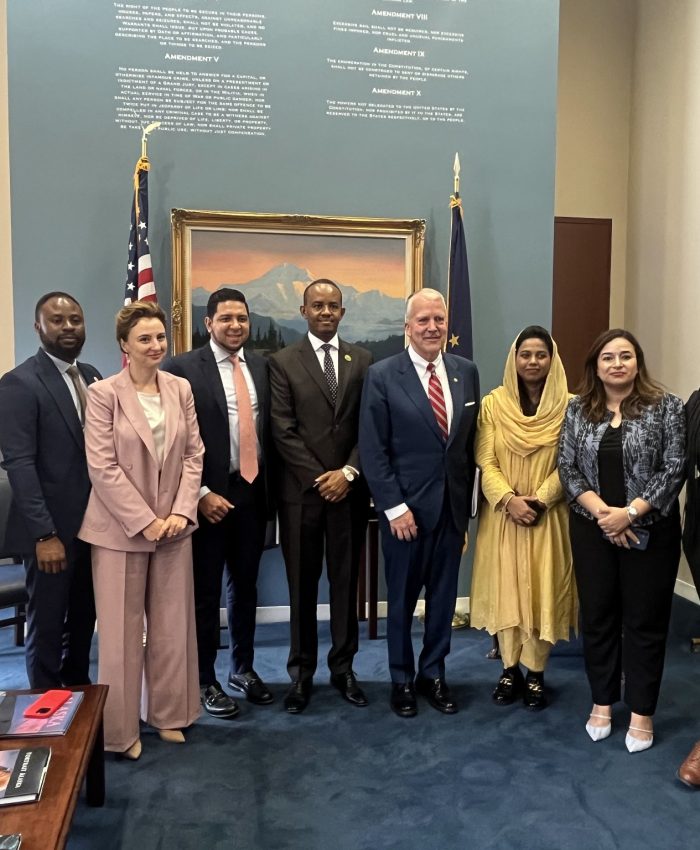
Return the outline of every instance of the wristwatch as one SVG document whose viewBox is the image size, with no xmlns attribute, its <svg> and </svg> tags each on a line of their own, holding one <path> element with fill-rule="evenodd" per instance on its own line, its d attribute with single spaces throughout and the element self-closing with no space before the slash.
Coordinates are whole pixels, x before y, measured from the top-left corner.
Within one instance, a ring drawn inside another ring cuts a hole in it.
<svg viewBox="0 0 700 850">
<path fill-rule="evenodd" d="M 355 480 L 357 476 L 355 472 L 350 466 L 345 466 L 341 468 L 344 476 L 349 483 L 351 483 Z"/>
<path fill-rule="evenodd" d="M 627 514 L 630 521 L 630 524 L 634 522 L 639 516 L 639 511 L 631 504 L 626 507 Z"/>
</svg>

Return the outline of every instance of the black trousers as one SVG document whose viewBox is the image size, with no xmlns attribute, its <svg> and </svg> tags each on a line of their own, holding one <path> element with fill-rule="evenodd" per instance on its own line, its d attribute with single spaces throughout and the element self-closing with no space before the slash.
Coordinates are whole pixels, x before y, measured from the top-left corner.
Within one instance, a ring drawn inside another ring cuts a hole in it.
<svg viewBox="0 0 700 850">
<path fill-rule="evenodd" d="M 384 515 L 379 515 L 388 595 L 387 638 L 391 682 L 399 684 L 413 682 L 416 671 L 411 632 L 414 613 L 421 589 L 425 587 L 425 621 L 423 645 L 418 662 L 418 677 L 432 679 L 445 676 L 445 658 L 450 652 L 453 619 L 457 593 L 459 569 L 465 536 L 455 528 L 447 495 L 437 527 L 427 532 L 419 528 L 418 537 L 412 541 L 397 540 L 391 533 L 389 524 Z"/>
<path fill-rule="evenodd" d="M 317 633 L 317 609 L 318 587 L 325 556 L 330 596 L 330 622 L 332 645 L 328 657 L 328 666 L 333 675 L 351 671 L 353 659 L 358 649 L 358 628 L 356 606 L 359 559 L 367 525 L 368 499 L 363 492 L 352 493 L 339 503 L 328 503 L 315 493 L 310 495 L 313 501 L 303 504 L 283 503 L 280 512 L 281 541 L 286 566 L 290 597 L 290 650 L 287 668 L 292 681 L 310 679 L 314 675 L 317 665 L 318 638 Z"/>
<path fill-rule="evenodd" d="M 50 689 L 89 683 L 89 657 L 95 622 L 95 607 L 92 581 L 90 544 L 76 539 L 66 545 L 67 569 L 59 573 L 49 573 L 39 570 L 35 553 L 24 555 L 28 596 L 27 616 L 26 664 L 30 687 Z"/>
<path fill-rule="evenodd" d="M 650 716 L 655 712 L 663 673 L 665 649 L 674 587 L 680 556 L 680 519 L 677 505 L 670 517 L 660 519 L 651 525 L 649 543 L 645 551 L 617 547 L 603 537 L 597 523 L 570 512 L 570 535 L 582 617 L 585 664 L 594 704 L 611 705 L 621 698 L 621 678 L 624 673 L 624 701 L 633 713 Z"/>
<path fill-rule="evenodd" d="M 220 600 L 223 574 L 226 570 L 226 589 L 230 658 L 229 674 L 245 673 L 253 669 L 255 624 L 257 603 L 257 584 L 259 564 L 265 541 L 266 513 L 264 481 L 260 474 L 251 485 L 234 472 L 229 478 L 228 492 L 224 496 L 235 506 L 221 522 L 213 524 L 199 514 L 199 527 L 193 534 L 193 557 L 195 610 L 200 686 L 204 687 L 216 682 L 215 664 L 219 642 L 220 626 Z"/>
</svg>

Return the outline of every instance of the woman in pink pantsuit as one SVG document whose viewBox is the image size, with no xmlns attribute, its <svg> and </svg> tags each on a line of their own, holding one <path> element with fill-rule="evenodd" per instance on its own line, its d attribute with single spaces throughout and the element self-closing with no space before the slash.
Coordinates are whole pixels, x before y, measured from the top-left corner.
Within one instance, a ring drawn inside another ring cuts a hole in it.
<svg viewBox="0 0 700 850">
<path fill-rule="evenodd" d="M 117 339 L 129 363 L 119 374 L 90 386 L 86 416 L 85 439 L 89 472 L 93 487 L 79 536 L 92 545 L 92 562 L 99 637 L 99 681 L 110 686 L 104 717 L 105 748 L 135 760 L 140 754 L 139 714 L 165 741 L 184 742 L 182 729 L 194 723 L 200 712 L 199 687 L 194 614 L 191 537 L 196 525 L 203 452 L 190 385 L 186 381 L 158 370 L 167 350 L 164 313 L 156 304 L 138 301 L 124 307 L 117 316 Z"/>
</svg>

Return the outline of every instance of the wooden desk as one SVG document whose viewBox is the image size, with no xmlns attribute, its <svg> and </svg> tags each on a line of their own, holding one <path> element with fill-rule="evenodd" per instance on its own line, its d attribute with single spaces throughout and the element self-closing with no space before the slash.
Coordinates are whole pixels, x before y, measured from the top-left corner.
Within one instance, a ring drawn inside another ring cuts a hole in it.
<svg viewBox="0 0 700 850">
<path fill-rule="evenodd" d="M 62 850 L 65 845 L 79 793 L 84 779 L 86 784 L 86 802 L 92 806 L 103 806 L 105 795 L 104 764 L 103 710 L 108 690 L 106 684 L 70 688 L 84 691 L 85 696 L 65 736 L 0 738 L 0 749 L 5 750 L 33 746 L 50 746 L 52 753 L 41 799 L 37 803 L 3 807 L 0 811 L 0 833 L 22 833 L 22 850 Z M 31 691 L 7 691 L 11 694 L 33 693 Z"/>
</svg>

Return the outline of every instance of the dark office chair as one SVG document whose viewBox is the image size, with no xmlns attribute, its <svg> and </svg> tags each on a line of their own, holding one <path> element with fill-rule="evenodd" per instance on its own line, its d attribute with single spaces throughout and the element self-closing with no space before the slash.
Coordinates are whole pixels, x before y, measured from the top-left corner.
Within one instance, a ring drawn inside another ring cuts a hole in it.
<svg viewBox="0 0 700 850">
<path fill-rule="evenodd" d="M 7 552 L 2 547 L 4 539 L 11 497 L 11 490 L 5 471 L 0 468 L 0 609 L 14 609 L 14 616 L 6 617 L 0 620 L 0 627 L 9 626 L 15 626 L 15 646 L 24 646 L 24 631 L 26 620 L 26 605 L 28 600 L 25 582 L 25 571 L 20 558 L 15 553 Z"/>
</svg>

